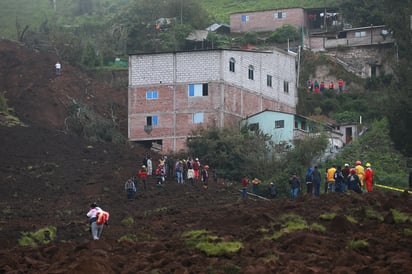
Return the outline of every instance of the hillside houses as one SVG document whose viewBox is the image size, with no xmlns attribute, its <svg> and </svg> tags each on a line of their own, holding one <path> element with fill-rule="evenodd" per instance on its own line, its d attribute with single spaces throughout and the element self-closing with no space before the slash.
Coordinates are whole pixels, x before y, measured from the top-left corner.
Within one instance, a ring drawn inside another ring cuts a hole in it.
<svg viewBox="0 0 412 274">
<path fill-rule="evenodd" d="M 306 127 L 308 119 L 296 115 L 298 72 L 298 54 L 274 48 L 269 50 L 209 49 L 204 49 L 203 44 L 209 32 L 218 30 L 234 32 L 263 31 L 273 31 L 285 24 L 290 24 L 302 30 L 303 49 L 330 51 L 333 58 L 345 68 L 361 77 L 377 76 L 389 70 L 381 53 L 386 50 L 386 45 L 393 42 L 383 26 L 371 26 L 364 28 L 342 28 L 338 12 L 332 9 L 314 9 L 292 8 L 285 9 L 234 13 L 230 15 L 230 26 L 213 25 L 206 30 L 192 33 L 189 40 L 196 44 L 197 50 L 174 52 L 135 54 L 129 55 L 128 124 L 128 136 L 130 141 L 143 143 L 164 153 L 175 152 L 184 149 L 186 140 L 194 129 L 214 125 L 221 127 L 243 123 L 256 123 L 268 129 L 266 133 L 271 134 L 274 128 L 273 141 L 277 144 L 290 144 L 294 139 L 311 134 L 311 129 Z M 340 148 L 357 137 L 356 125 L 326 125 L 332 134 L 330 138 L 331 149 Z M 277 116 L 284 117 L 285 127 L 276 127 Z M 270 126 L 263 126 L 270 121 Z M 338 50 L 343 46 L 346 50 Z"/>
<path fill-rule="evenodd" d="M 178 151 L 185 148 L 185 143 L 192 130 L 200 126 L 216 125 L 220 127 L 233 124 L 238 126 L 241 119 L 266 109 L 296 114 L 297 94 L 297 85 L 296 56 L 280 50 L 266 51 L 232 50 L 212 50 L 143 54 L 133 54 L 129 56 L 128 126 L 128 136 L 130 141 L 144 143 L 163 152 Z"/>
</svg>

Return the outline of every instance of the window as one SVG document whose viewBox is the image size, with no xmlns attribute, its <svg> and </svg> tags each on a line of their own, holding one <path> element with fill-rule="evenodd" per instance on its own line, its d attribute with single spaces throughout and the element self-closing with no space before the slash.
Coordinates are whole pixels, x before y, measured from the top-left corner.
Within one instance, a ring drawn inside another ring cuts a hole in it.
<svg viewBox="0 0 412 274">
<path fill-rule="evenodd" d="M 252 123 L 248 125 L 248 129 L 251 131 L 255 131 L 259 130 L 259 123 Z"/>
<path fill-rule="evenodd" d="M 274 17 L 275 19 L 279 19 L 286 18 L 286 13 L 284 12 L 276 12 L 275 14 L 274 12 Z"/>
<path fill-rule="evenodd" d="M 366 32 L 364 31 L 360 31 L 362 32 L 355 32 L 355 37 L 357 38 L 361 37 L 365 37 L 366 36 Z"/>
<path fill-rule="evenodd" d="M 244 22 L 248 22 L 249 20 L 249 16 L 245 15 L 242 15 L 241 17 L 241 21 Z"/>
<path fill-rule="evenodd" d="M 193 123 L 197 124 L 198 123 L 203 123 L 204 121 L 204 113 L 194 113 L 193 116 Z"/>
<path fill-rule="evenodd" d="M 208 85 L 207 83 L 205 84 L 189 84 L 188 87 L 188 93 L 189 97 L 202 96 L 208 96 Z"/>
<path fill-rule="evenodd" d="M 301 128 L 302 130 L 306 130 L 306 123 L 307 122 L 303 121 L 301 123 Z"/>
<path fill-rule="evenodd" d="M 284 85 L 284 91 L 285 93 L 289 93 L 289 82 L 285 81 L 284 82 L 283 87 Z"/>
<path fill-rule="evenodd" d="M 147 117 L 146 118 L 146 125 L 151 126 L 157 126 L 158 124 L 158 116 L 149 116 Z"/>
<path fill-rule="evenodd" d="M 147 91 L 146 94 L 146 100 L 151 100 L 158 99 L 158 91 Z"/>
<path fill-rule="evenodd" d="M 230 72 L 235 72 L 235 60 L 234 58 L 230 58 L 229 64 L 229 68 Z"/>
<path fill-rule="evenodd" d="M 248 71 L 248 79 L 253 80 L 254 80 L 254 67 L 251 65 L 250 64 Z"/>
<path fill-rule="evenodd" d="M 296 120 L 294 123 L 294 128 L 297 129 L 298 129 L 298 122 Z"/>
<path fill-rule="evenodd" d="M 271 75 L 267 75 L 267 86 L 272 87 L 272 76 Z"/>
<path fill-rule="evenodd" d="M 284 128 L 284 120 L 276 120 L 275 123 L 275 128 Z"/>
</svg>

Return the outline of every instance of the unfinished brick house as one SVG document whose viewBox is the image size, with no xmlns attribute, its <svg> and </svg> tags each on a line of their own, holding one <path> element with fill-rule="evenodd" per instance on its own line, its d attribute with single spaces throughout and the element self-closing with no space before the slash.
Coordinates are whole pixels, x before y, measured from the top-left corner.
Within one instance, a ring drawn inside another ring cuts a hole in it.
<svg viewBox="0 0 412 274">
<path fill-rule="evenodd" d="M 185 143 L 192 130 L 200 126 L 206 127 L 212 124 L 222 127 L 235 124 L 239 125 L 241 119 L 265 109 L 287 112 L 292 114 L 296 112 L 297 95 L 296 78 L 297 73 L 295 56 L 279 50 L 267 51 L 225 50 L 212 50 L 129 55 L 128 125 L 128 137 L 130 141 L 143 143 L 164 153 L 174 152 L 185 149 Z"/>
<path fill-rule="evenodd" d="M 302 8 L 286 8 L 288 9 L 266 10 L 259 11 L 239 12 L 230 14 L 230 32 L 252 32 L 273 31 L 282 26 L 286 24 L 292 25 L 298 28 L 306 26 L 305 17 L 305 10 Z"/>
</svg>

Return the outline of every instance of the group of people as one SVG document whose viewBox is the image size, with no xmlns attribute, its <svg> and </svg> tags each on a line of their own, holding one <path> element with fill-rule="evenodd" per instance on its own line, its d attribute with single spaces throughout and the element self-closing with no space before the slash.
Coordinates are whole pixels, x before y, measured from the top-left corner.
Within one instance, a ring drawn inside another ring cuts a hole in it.
<svg viewBox="0 0 412 274">
<path fill-rule="evenodd" d="M 154 176 L 155 185 L 161 187 L 166 181 L 166 177 L 175 177 L 178 184 L 183 184 L 186 182 L 193 186 L 198 182 L 201 181 L 204 189 L 208 189 L 209 177 L 209 166 L 201 164 L 198 158 L 192 158 L 190 157 L 186 160 L 180 160 L 178 159 L 174 161 L 165 156 L 161 157 L 156 167 L 153 172 L 153 162 L 149 154 L 143 160 L 142 164 L 137 171 L 137 175 L 130 178 L 125 182 L 124 187 L 128 200 L 132 201 L 136 199 L 138 188 L 138 183 L 141 182 L 144 191 L 148 191 L 148 178 L 153 178 Z M 216 172 L 214 170 L 212 174 L 215 180 L 217 180 Z"/>
<path fill-rule="evenodd" d="M 361 161 L 357 160 L 352 168 L 347 162 L 343 167 L 339 166 L 333 165 L 325 170 L 325 193 L 340 192 L 346 192 L 347 190 L 351 190 L 360 193 L 365 191 L 369 192 L 373 192 L 374 173 L 370 163 L 368 161 L 363 168 Z M 320 169 L 316 166 L 313 168 L 309 167 L 305 175 L 306 190 L 308 194 L 312 194 L 315 196 L 320 196 L 321 174 Z M 291 178 L 290 185 L 291 183 L 291 194 L 292 198 L 295 198 L 301 186 L 295 182 L 293 183 Z"/>
<path fill-rule="evenodd" d="M 324 81 L 322 81 L 319 83 L 316 79 L 313 83 L 311 80 L 308 80 L 307 83 L 308 90 L 309 92 L 322 93 L 326 91 L 326 89 L 333 91 L 335 90 L 335 83 L 332 81 L 329 82 L 328 87 L 326 87 L 326 85 Z M 341 79 L 339 79 L 337 84 L 339 93 L 340 92 L 343 92 L 344 88 L 344 81 Z"/>
</svg>

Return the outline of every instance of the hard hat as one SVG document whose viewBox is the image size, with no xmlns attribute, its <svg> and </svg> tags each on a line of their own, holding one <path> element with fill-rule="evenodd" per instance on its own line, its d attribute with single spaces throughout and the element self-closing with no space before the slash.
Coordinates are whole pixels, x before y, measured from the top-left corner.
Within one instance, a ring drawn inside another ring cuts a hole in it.
<svg viewBox="0 0 412 274">
<path fill-rule="evenodd" d="M 146 168 L 146 166 L 144 165 L 142 165 L 142 168 Z"/>
<path fill-rule="evenodd" d="M 345 163 L 344 165 L 345 167 L 349 167 L 349 164 Z"/>
<path fill-rule="evenodd" d="M 361 165 L 361 161 L 357 160 L 356 163 L 356 165 Z"/>
<path fill-rule="evenodd" d="M 200 159 L 196 158 L 195 157 L 195 161 L 198 161 Z"/>
<path fill-rule="evenodd" d="M 351 168 L 350 171 L 351 174 L 355 174 L 356 172 L 357 171 L 353 168 Z"/>
<path fill-rule="evenodd" d="M 207 165 L 204 166 L 205 169 L 209 169 L 209 166 Z"/>
<path fill-rule="evenodd" d="M 366 163 L 366 165 L 364 166 L 369 167 L 372 165 L 369 163 L 370 162 Z"/>
</svg>

